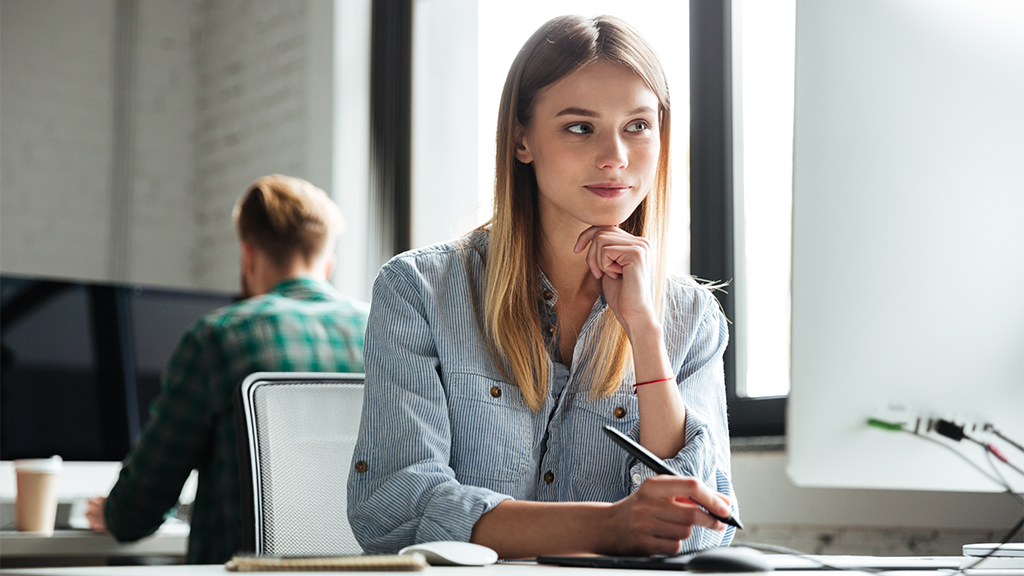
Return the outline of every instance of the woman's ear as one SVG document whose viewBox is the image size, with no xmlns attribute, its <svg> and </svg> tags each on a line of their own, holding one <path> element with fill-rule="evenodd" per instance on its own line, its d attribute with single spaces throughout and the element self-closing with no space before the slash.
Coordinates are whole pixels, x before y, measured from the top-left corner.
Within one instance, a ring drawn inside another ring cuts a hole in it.
<svg viewBox="0 0 1024 576">
<path fill-rule="evenodd" d="M 533 158 L 526 141 L 525 129 L 520 124 L 516 124 L 514 135 L 515 155 L 518 160 L 525 164 L 529 164 L 533 162 Z"/>
</svg>

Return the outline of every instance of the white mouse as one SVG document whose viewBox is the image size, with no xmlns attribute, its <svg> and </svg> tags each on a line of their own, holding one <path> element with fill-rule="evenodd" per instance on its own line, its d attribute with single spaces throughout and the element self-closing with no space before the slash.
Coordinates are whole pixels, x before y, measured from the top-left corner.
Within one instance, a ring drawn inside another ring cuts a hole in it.
<svg viewBox="0 0 1024 576">
<path fill-rule="evenodd" d="M 466 542 L 452 541 L 434 541 L 405 547 L 398 552 L 403 555 L 414 553 L 422 554 L 430 565 L 441 566 L 482 566 L 495 563 L 499 557 L 494 550 L 484 546 Z"/>
</svg>

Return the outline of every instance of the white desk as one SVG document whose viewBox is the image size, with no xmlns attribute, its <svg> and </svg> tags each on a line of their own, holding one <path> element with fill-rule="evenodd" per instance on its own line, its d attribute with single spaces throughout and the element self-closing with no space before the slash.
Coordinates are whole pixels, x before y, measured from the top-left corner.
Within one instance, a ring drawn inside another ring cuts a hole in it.
<svg viewBox="0 0 1024 576">
<path fill-rule="evenodd" d="M 58 530 L 50 537 L 35 534 L 6 531 L 0 532 L 0 557 L 7 559 L 24 559 L 41 558 L 67 561 L 72 559 L 155 556 L 174 557 L 183 561 L 186 555 L 189 530 L 188 525 L 182 522 L 167 522 L 152 536 L 130 543 L 118 543 L 109 533 L 98 533 L 87 530 Z"/>
<path fill-rule="evenodd" d="M 221 565 L 177 565 L 168 566 L 49 568 L 0 570 L 0 575 L 43 576 L 230 576 L 240 573 L 229 572 Z M 659 576 L 667 573 L 647 570 L 598 569 L 543 566 L 532 564 L 506 564 L 484 567 L 430 567 L 423 574 L 430 576 Z M 951 576 L 954 571 L 945 570 L 941 571 L 903 571 L 882 573 L 888 576 Z M 968 572 L 968 576 L 1024 576 L 1024 570 L 981 570 Z M 775 571 L 771 576 L 836 576 L 836 571 Z M 267 572 L 266 574 L 309 574 L 311 572 Z M 394 574 L 417 574 L 412 571 Z"/>
</svg>

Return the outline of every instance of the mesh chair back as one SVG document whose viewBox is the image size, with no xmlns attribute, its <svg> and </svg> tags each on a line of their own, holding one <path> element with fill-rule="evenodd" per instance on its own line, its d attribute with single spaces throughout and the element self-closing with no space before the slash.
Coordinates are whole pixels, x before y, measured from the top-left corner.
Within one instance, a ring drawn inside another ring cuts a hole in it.
<svg viewBox="0 0 1024 576">
<path fill-rule="evenodd" d="M 255 531 L 246 535 L 251 549 L 258 554 L 298 556 L 357 554 L 362 552 L 347 522 L 347 478 L 359 424 L 363 395 L 363 375 L 334 373 L 257 373 L 248 377 L 240 387 L 239 423 L 243 493 L 243 521 Z M 251 497 L 247 498 L 247 487 L 251 488 Z"/>
</svg>

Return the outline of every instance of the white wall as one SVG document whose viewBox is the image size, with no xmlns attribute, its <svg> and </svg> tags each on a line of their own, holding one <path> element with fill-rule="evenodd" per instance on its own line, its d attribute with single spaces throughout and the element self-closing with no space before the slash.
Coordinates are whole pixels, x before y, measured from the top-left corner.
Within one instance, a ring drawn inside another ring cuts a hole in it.
<svg viewBox="0 0 1024 576">
<path fill-rule="evenodd" d="M 142 0 L 139 6 L 133 108 L 134 118 L 132 196 L 129 278 L 132 282 L 168 286 L 194 286 L 195 280 L 192 259 L 198 228 L 195 216 L 196 192 L 195 155 L 193 151 L 197 117 L 195 105 L 196 78 L 192 72 L 191 51 L 191 26 L 198 0 Z"/>
<path fill-rule="evenodd" d="M 198 245 L 194 257 L 197 284 L 202 287 L 228 289 L 238 286 L 238 250 L 230 215 L 233 204 L 245 187 L 262 174 L 279 173 L 309 179 L 314 185 L 330 189 L 330 134 L 314 125 L 331 125 L 329 111 L 311 109 L 315 74 L 327 78 L 326 87 L 330 91 L 331 50 L 321 48 L 322 33 L 313 12 L 318 6 L 301 0 L 293 2 L 228 0 L 200 4 L 195 27 L 194 71 L 198 80 L 197 93 L 198 122 L 196 143 Z M 319 135 L 323 141 L 316 142 L 313 135 Z"/>
<path fill-rule="evenodd" d="M 230 212 L 236 197 L 259 175 L 276 172 L 302 177 L 331 193 L 333 178 L 334 44 L 344 38 L 350 57 L 368 56 L 369 0 L 257 0 L 253 1 L 141 0 L 138 5 L 130 121 L 132 126 L 129 229 L 122 241 L 127 243 L 126 278 L 112 277 L 113 200 L 115 55 L 115 0 L 3 0 L 0 4 L 0 268 L 5 273 L 180 287 L 238 289 L 238 254 Z M 67 463 L 61 487 L 62 498 L 85 497 L 107 492 L 120 466 L 115 463 Z M 366 192 L 365 184 L 340 190 L 351 234 L 360 235 Z M 370 275 L 360 269 L 355 275 L 342 269 L 335 277 L 350 293 L 367 298 Z M 354 86 L 368 86 L 368 66 L 361 76 L 358 63 L 348 62 L 348 83 L 341 85 L 350 103 Z M 368 115 L 356 115 L 345 132 L 348 143 L 367 140 Z M 13 497 L 13 473 L 8 462 L 0 464 L 0 500 Z M 365 173 L 367 158 L 339 158 L 341 183 L 352 162 Z M 351 17 L 335 34 L 334 5 L 342 4 Z M 355 101 L 362 97 L 368 113 L 368 94 L 356 89 Z M 366 242 L 350 242 L 364 255 Z"/>
<path fill-rule="evenodd" d="M 4 272 L 102 280 L 107 272 L 110 184 L 112 155 L 114 2 L 110 0 L 82 3 L 53 0 L 4 0 L 0 5 L 0 109 L 0 261 Z"/>
</svg>

